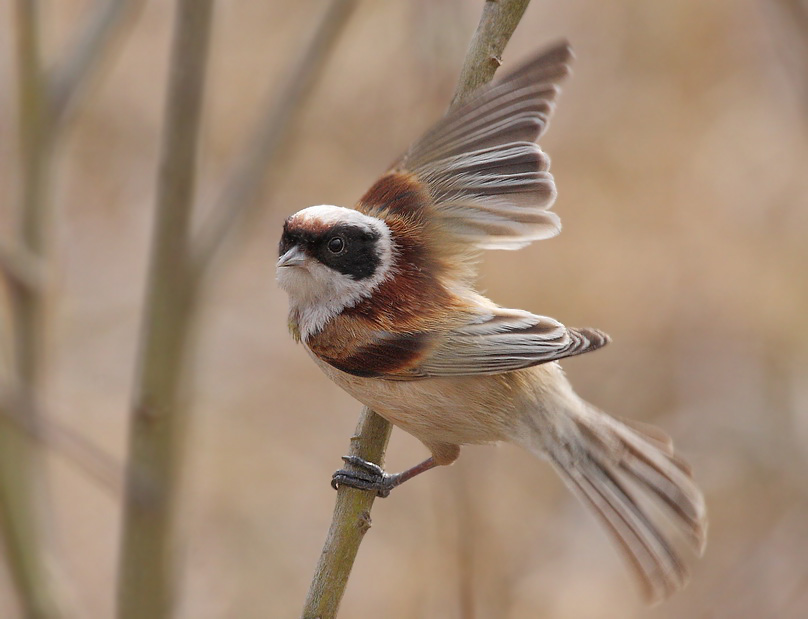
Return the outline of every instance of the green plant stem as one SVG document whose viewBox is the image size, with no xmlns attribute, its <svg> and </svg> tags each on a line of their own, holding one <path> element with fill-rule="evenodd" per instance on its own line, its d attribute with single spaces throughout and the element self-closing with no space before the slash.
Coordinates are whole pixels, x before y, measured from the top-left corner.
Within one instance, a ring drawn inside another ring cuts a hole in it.
<svg viewBox="0 0 808 619">
<path fill-rule="evenodd" d="M 41 540 L 38 534 L 38 512 L 36 501 L 36 487 L 30 483 L 38 477 L 32 474 L 35 462 L 31 442 L 26 434 L 19 432 L 13 421 L 5 417 L 0 417 L 0 527 L 2 531 L 2 546 L 19 602 L 25 617 L 40 619 L 50 619 L 61 616 L 53 591 L 50 574 L 46 571 Z"/>
<path fill-rule="evenodd" d="M 337 492 L 336 505 L 327 537 L 307 595 L 302 615 L 304 619 L 335 619 L 360 545 L 371 522 L 370 512 L 375 497 L 374 493 L 341 486 Z M 497 2 L 489 0 L 485 4 L 480 22 L 469 46 L 452 105 L 460 104 L 479 87 L 491 81 L 499 64 L 499 58 L 525 11 L 529 0 L 501 0 Z M 355 434 L 351 440 L 351 453 L 382 466 L 392 427 L 384 418 L 364 407 Z"/>
<path fill-rule="evenodd" d="M 18 211 L 18 232 L 19 243 L 26 254 L 38 259 L 44 254 L 47 228 L 46 224 L 49 214 L 48 187 L 51 145 L 45 95 L 45 86 L 40 68 L 37 3 L 31 0 L 19 0 L 17 7 L 18 65 L 19 79 L 18 107 L 20 148 L 21 202 Z M 16 378 L 22 390 L 35 391 L 40 379 L 42 344 L 42 301 L 41 286 L 18 285 L 13 288 L 12 303 L 14 321 Z"/>
<path fill-rule="evenodd" d="M 27 434 L 19 432 L 8 419 L 0 419 L 0 532 L 6 560 L 24 615 L 33 618 L 52 618 L 61 616 L 51 576 L 46 567 L 39 528 L 41 508 L 38 502 L 41 473 L 35 447 Z M 45 250 L 46 223 L 48 216 L 48 171 L 51 164 L 49 134 L 39 51 L 38 3 L 32 0 L 18 0 L 16 10 L 18 85 L 18 122 L 20 153 L 20 202 L 17 214 L 17 236 L 22 253 L 39 261 Z M 43 329 L 43 288 L 23 278 L 9 278 L 13 329 L 13 358 L 15 387 L 26 398 L 32 400 L 36 397 L 41 381 Z M 30 416 L 29 423 L 36 424 L 36 419 Z"/>
<path fill-rule="evenodd" d="M 174 521 L 183 448 L 184 425 L 188 402 L 187 382 L 190 363 L 196 293 L 190 266 L 190 226 L 195 186 L 196 160 L 212 18 L 212 0 L 177 0 L 157 192 L 153 242 L 131 419 L 118 586 L 118 617 L 125 619 L 170 617 L 173 609 L 173 594 L 176 590 L 175 574 Z"/>
</svg>

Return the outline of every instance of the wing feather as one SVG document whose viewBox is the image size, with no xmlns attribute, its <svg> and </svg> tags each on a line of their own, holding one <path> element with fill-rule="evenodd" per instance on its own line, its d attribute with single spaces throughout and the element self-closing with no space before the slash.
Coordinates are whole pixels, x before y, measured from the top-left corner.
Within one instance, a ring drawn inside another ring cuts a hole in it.
<svg viewBox="0 0 808 619">
<path fill-rule="evenodd" d="M 535 240 L 553 237 L 560 231 L 560 220 L 550 209 L 556 197 L 555 181 L 549 172 L 550 160 L 535 142 L 545 131 L 559 91 L 558 84 L 569 72 L 572 53 L 568 44 L 564 41 L 536 57 L 491 87 L 485 88 L 465 104 L 452 110 L 408 150 L 396 169 L 409 171 L 425 185 L 434 203 L 435 213 L 449 232 L 481 249 L 517 249 Z"/>
<path fill-rule="evenodd" d="M 355 336 L 348 347 L 341 343 L 342 331 L 336 323 L 307 339 L 307 346 L 321 359 L 337 369 L 356 376 L 395 380 L 415 380 L 433 377 L 449 377 L 505 373 L 595 350 L 610 342 L 607 335 L 595 329 L 571 329 L 549 317 L 538 316 L 525 311 L 484 306 L 481 302 L 478 314 L 468 315 L 466 323 L 446 331 L 410 332 L 395 332 L 387 330 L 369 330 L 357 342 Z"/>
<path fill-rule="evenodd" d="M 489 314 L 481 316 L 468 324 L 453 330 L 420 362 L 419 371 L 426 376 L 449 376 L 491 374 L 507 372 L 557 360 L 591 351 L 604 346 L 609 340 L 607 335 L 595 329 L 574 329 L 566 327 L 552 318 L 535 315 L 525 311 L 497 308 Z"/>
</svg>

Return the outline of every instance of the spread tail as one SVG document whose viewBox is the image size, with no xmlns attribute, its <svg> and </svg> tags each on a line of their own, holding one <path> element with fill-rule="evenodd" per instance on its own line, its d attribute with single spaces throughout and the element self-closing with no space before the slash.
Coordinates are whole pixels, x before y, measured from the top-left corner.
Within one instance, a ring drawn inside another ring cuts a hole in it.
<svg viewBox="0 0 808 619">
<path fill-rule="evenodd" d="M 649 510 L 649 501 L 643 499 L 652 498 L 678 527 L 693 550 L 701 556 L 706 542 L 707 520 L 703 495 L 694 482 L 688 465 L 675 455 L 670 438 L 657 428 L 634 422 L 621 422 L 585 404 L 583 409 L 568 415 L 569 425 L 565 421 L 562 434 L 565 440 L 542 441 L 541 446 L 531 443 L 530 449 L 549 460 L 573 492 L 589 506 L 609 531 L 641 582 L 646 599 L 651 603 L 659 602 L 684 586 L 687 581 L 687 569 L 660 520 L 658 510 Z"/>
</svg>

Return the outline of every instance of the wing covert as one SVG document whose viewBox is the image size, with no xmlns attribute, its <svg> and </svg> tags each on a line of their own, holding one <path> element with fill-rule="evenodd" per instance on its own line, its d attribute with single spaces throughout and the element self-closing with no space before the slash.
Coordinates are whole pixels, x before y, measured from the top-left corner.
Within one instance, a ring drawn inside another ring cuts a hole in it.
<svg viewBox="0 0 808 619">
<path fill-rule="evenodd" d="M 517 370 L 596 350 L 610 341 L 607 335 L 599 330 L 587 328 L 579 329 L 568 328 L 552 318 L 535 315 L 525 311 L 497 308 L 490 313 L 451 331 L 429 354 L 420 364 L 419 371 L 428 377 L 493 374 Z"/>
</svg>

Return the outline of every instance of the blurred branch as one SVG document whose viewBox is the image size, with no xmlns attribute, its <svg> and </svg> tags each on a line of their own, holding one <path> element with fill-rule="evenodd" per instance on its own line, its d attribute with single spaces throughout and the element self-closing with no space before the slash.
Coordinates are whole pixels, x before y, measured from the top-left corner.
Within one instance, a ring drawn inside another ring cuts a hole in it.
<svg viewBox="0 0 808 619">
<path fill-rule="evenodd" d="M 808 108 L 808 4 L 803 0 L 778 0 L 774 2 L 763 3 L 763 7 L 770 16 L 770 21 L 772 28 L 772 43 L 779 54 L 783 64 L 794 84 L 795 94 L 803 108 Z"/>
<path fill-rule="evenodd" d="M 45 512 L 41 465 L 36 442 L 59 440 L 63 451 L 86 463 L 77 453 L 89 446 L 68 439 L 69 434 L 55 431 L 38 416 L 37 398 L 43 382 L 45 326 L 45 261 L 52 206 L 50 192 L 55 148 L 67 104 L 75 102 L 77 92 L 112 39 L 116 24 L 122 21 L 121 0 L 110 0 L 96 10 L 66 63 L 65 69 L 50 80 L 43 69 L 41 59 L 39 2 L 35 0 L 16 0 L 17 72 L 20 198 L 16 211 L 16 231 L 13 247 L 0 247 L 0 276 L 8 281 L 13 339 L 13 403 L 7 399 L 0 403 L 0 534 L 5 551 L 4 555 L 25 617 L 51 618 L 67 616 L 64 591 L 48 568 L 41 538 L 41 514 Z"/>
<path fill-rule="evenodd" d="M 74 44 L 70 47 L 66 59 L 52 71 L 48 81 L 50 109 L 53 127 L 57 128 L 68 115 L 74 105 L 81 91 L 96 67 L 105 56 L 105 52 L 119 36 L 122 29 L 128 24 L 132 24 L 134 20 L 130 18 L 145 5 L 144 0 L 97 0 L 89 11 Z"/>
<path fill-rule="evenodd" d="M 18 391 L 27 399 L 34 400 L 41 380 L 44 296 L 40 287 L 25 285 L 26 265 L 39 261 L 44 253 L 46 226 L 49 211 L 47 199 L 51 149 L 46 112 L 45 88 L 41 70 L 38 4 L 35 0 L 16 0 L 16 26 L 18 97 L 17 103 L 20 168 L 20 200 L 17 208 L 16 237 L 21 251 L 14 256 L 3 255 L 4 273 L 9 280 L 13 343 L 13 380 Z M 29 435 L 15 431 L 9 424 L 0 424 L 0 532 L 5 558 L 25 617 L 52 618 L 65 616 L 55 584 L 47 566 L 39 528 L 41 514 L 39 461 Z M 35 424 L 37 420 L 31 416 L 28 423 Z"/>
<path fill-rule="evenodd" d="M 357 0 L 334 0 L 318 26 L 308 47 L 295 67 L 275 106 L 271 106 L 252 132 L 253 137 L 229 175 L 224 188 L 196 242 L 191 243 L 191 213 L 200 112 L 211 17 L 211 1 L 178 0 L 158 195 L 157 216 L 134 408 L 132 414 L 118 597 L 118 615 L 121 619 L 161 617 L 171 614 L 174 569 L 173 560 L 173 515 L 177 492 L 187 395 L 185 387 L 198 294 L 204 272 L 241 215 L 252 206 L 254 195 L 266 176 L 268 165 L 277 157 L 303 99 L 310 91 Z M 142 493 L 144 480 L 150 492 Z"/>
<path fill-rule="evenodd" d="M 117 497 L 122 492 L 122 466 L 110 454 L 69 428 L 57 422 L 52 415 L 44 415 L 42 411 L 32 412 L 34 404 L 8 392 L 0 391 L 0 420 L 11 421 L 18 430 L 48 447 L 71 463 L 101 486 Z"/>
<path fill-rule="evenodd" d="M 456 90 L 451 103 L 452 107 L 461 104 L 476 90 L 492 80 L 496 71 L 502 63 L 501 58 L 506 46 L 531 0 L 485 0 L 482 15 L 467 52 Z"/>
<path fill-rule="evenodd" d="M 0 244 L 0 274 L 11 287 L 37 288 L 41 289 L 44 285 L 45 278 L 44 267 L 41 263 L 41 259 L 18 247 L 11 248 Z"/>
<path fill-rule="evenodd" d="M 375 497 L 373 493 L 340 486 L 337 492 L 336 504 L 331 525 L 307 597 L 302 615 L 304 619 L 332 619 L 336 617 L 359 546 L 371 523 L 370 512 Z M 476 89 L 490 81 L 499 65 L 498 59 L 525 11 L 529 0 L 501 0 L 497 2 L 486 0 L 480 22 L 468 50 L 452 105 L 459 104 Z M 350 453 L 381 465 L 392 428 L 390 423 L 369 409 L 364 407 L 355 434 L 352 438 Z M 492 53 L 496 61 L 492 63 Z"/>
<path fill-rule="evenodd" d="M 179 482 L 187 404 L 187 379 L 191 350 L 196 300 L 195 280 L 190 269 L 190 233 L 196 174 L 196 164 L 212 18 L 212 0 L 178 0 L 176 8 L 156 200 L 156 215 L 131 419 L 118 586 L 118 616 L 122 619 L 172 617 L 175 585 L 174 518 Z M 152 492 L 144 494 L 142 482 L 144 478 Z"/>
<path fill-rule="evenodd" d="M 17 18 L 18 56 L 18 118 L 21 166 L 20 175 L 22 184 L 18 209 L 18 241 L 22 253 L 15 263 L 22 264 L 41 258 L 44 252 L 49 206 L 47 199 L 51 145 L 45 99 L 45 86 L 40 68 L 37 4 L 34 0 L 18 0 Z M 39 379 L 41 347 L 41 329 L 42 295 L 39 289 L 24 286 L 18 288 L 11 298 L 15 328 L 15 358 L 18 380 L 23 389 L 34 390 Z"/>
<path fill-rule="evenodd" d="M 256 194 L 263 183 L 283 167 L 276 161 L 282 152 L 281 147 L 294 125 L 295 118 L 317 81 L 334 47 L 358 3 L 358 0 L 332 0 L 331 4 L 321 17 L 308 44 L 290 70 L 289 76 L 279 95 L 267 104 L 264 114 L 249 133 L 252 136 L 229 173 L 223 190 L 214 204 L 210 215 L 199 233 L 195 247 L 197 270 L 201 273 L 222 247 L 226 238 L 239 220 L 255 205 Z"/>
</svg>

